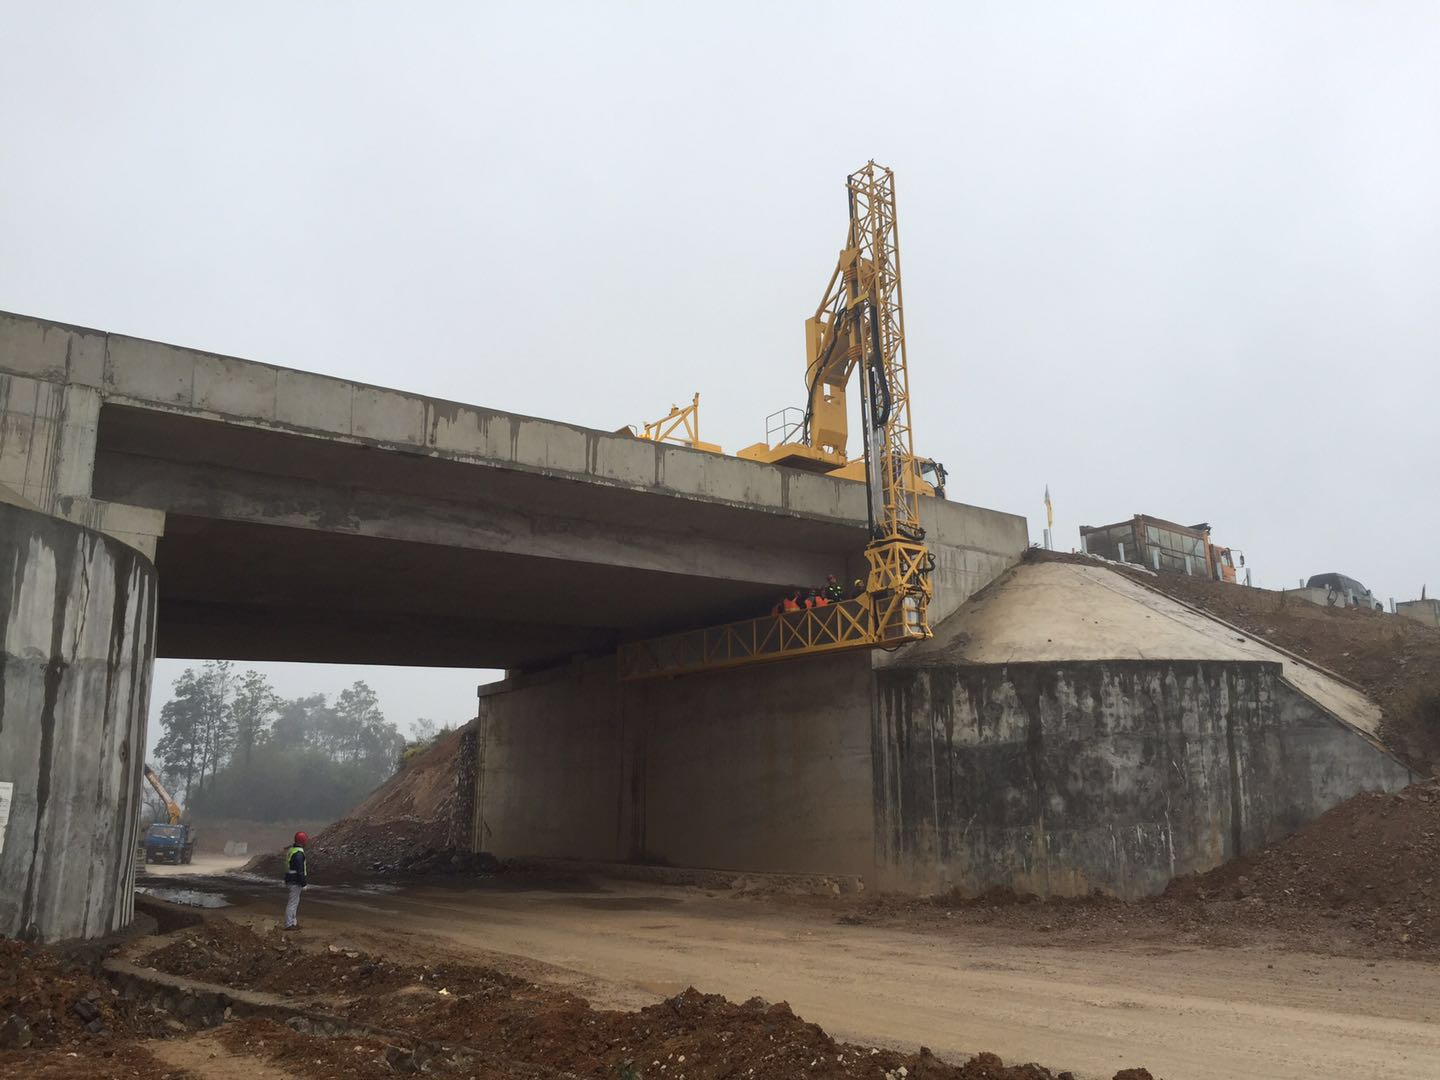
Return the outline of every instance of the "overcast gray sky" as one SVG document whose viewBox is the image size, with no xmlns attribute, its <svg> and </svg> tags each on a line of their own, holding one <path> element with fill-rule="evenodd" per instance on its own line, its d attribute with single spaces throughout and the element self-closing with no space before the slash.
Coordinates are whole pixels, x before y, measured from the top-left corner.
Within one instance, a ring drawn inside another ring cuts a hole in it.
<svg viewBox="0 0 1440 1080">
<path fill-rule="evenodd" d="M 1214 524 L 1217 540 L 1244 549 L 1262 585 L 1339 569 L 1398 599 L 1440 587 L 1440 430 L 1440 6 L 1433 2 L 769 4 L 589 3 L 5 3 L 0 12 L 0 308 L 607 429 L 649 418 L 701 390 L 703 434 L 732 450 L 763 437 L 765 413 L 802 398 L 802 320 L 815 306 L 844 233 L 843 176 L 871 156 L 897 170 L 916 448 L 950 466 L 952 498 L 1029 515 L 1038 539 L 1047 482 L 1056 500 L 1057 547 L 1075 547 L 1078 527 L 1144 513 Z M 467 673 L 391 675 L 383 701 L 393 718 L 468 716 L 475 678 Z M 355 677 L 348 668 L 301 678 L 330 693 Z"/>
</svg>

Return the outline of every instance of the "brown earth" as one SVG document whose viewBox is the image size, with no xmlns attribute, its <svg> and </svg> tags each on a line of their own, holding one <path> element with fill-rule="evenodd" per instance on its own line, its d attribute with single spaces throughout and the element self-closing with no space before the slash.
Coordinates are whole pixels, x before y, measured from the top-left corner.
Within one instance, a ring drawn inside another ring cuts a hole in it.
<svg viewBox="0 0 1440 1080">
<path fill-rule="evenodd" d="M 397 1067 L 396 1055 L 420 1055 L 428 1072 L 473 1071 L 466 1046 L 514 1063 L 588 1077 L 815 1077 L 928 1078 L 951 1080 L 1054 1080 L 1068 1076 L 1036 1065 L 1005 1066 L 995 1055 L 981 1054 L 962 1065 L 948 1065 L 923 1048 L 917 1055 L 842 1043 L 793 1014 L 787 1005 L 754 999 L 741 1004 L 691 989 L 640 1010 L 596 1009 L 576 995 L 530 983 L 488 967 L 460 964 L 418 965 L 389 962 L 359 950 L 313 949 L 284 938 L 279 930 L 263 935 L 223 919 L 214 919 L 146 958 L 157 969 L 223 983 L 237 988 L 307 992 L 323 988 L 328 1009 L 424 1042 L 420 1049 L 346 1035 L 327 1038 L 303 1034 L 271 1022 L 253 1021 L 227 1026 L 220 1037 L 232 1052 L 253 1053 L 283 1068 L 304 1062 L 306 1076 L 322 1078 L 390 1076 Z M 1141 1080 L 1150 1074 L 1130 1069 L 1118 1077 Z"/>
<path fill-rule="evenodd" d="M 468 811 L 474 784 L 474 728 L 464 727 L 441 736 L 429 750 L 410 759 L 401 769 L 343 818 L 312 836 L 306 853 L 315 872 L 336 875 L 395 872 L 407 860 L 428 852 L 463 850 L 469 843 L 471 823 Z M 283 844 L 279 850 L 258 853 L 243 868 L 250 872 L 276 876 L 282 874 Z"/>
<path fill-rule="evenodd" d="M 277 929 L 263 935 L 227 919 L 212 919 L 147 956 L 146 962 L 162 971 L 234 987 L 294 995 L 385 993 L 413 984 L 451 988 L 456 993 L 479 993 L 521 982 L 494 970 L 447 964 L 401 965 L 352 950 L 313 950 L 303 947 L 295 937 Z"/>
<path fill-rule="evenodd" d="M 79 964 L 68 962 L 55 952 L 0 938 L 0 1050 L 23 1046 L 73 1049 L 120 1036 L 139 1037 L 163 1034 L 168 1030 L 165 1016 L 120 998 L 107 982 Z"/>
<path fill-rule="evenodd" d="M 1395 794 L 1361 794 L 1336 807 L 1305 828 L 1251 856 L 1242 857 L 1205 874 L 1178 879 L 1167 890 L 1166 897 L 1181 900 L 1229 897 L 1248 902 L 1251 919 L 1280 926 L 1292 919 L 1295 912 L 1315 913 L 1343 922 L 1363 939 L 1380 948 L 1411 955 L 1440 956 L 1440 787 L 1434 780 Z"/>
<path fill-rule="evenodd" d="M 29 946 L 16 941 L 0 939 L 0 1077 L 72 1080 L 83 1077 L 160 1078 L 168 1074 L 135 1040 L 167 1035 L 184 1026 L 152 1008 L 121 999 L 108 982 L 51 950 Z"/>
</svg>

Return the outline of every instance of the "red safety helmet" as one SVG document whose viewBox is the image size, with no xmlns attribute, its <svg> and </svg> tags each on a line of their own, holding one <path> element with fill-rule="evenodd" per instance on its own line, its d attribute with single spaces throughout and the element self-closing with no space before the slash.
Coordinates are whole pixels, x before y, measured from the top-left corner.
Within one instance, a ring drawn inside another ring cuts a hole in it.
<svg viewBox="0 0 1440 1080">
<path fill-rule="evenodd" d="M 308 843 L 309 837 L 305 832 L 301 831 L 295 834 L 294 839 L 294 845 L 302 847 Z"/>
</svg>

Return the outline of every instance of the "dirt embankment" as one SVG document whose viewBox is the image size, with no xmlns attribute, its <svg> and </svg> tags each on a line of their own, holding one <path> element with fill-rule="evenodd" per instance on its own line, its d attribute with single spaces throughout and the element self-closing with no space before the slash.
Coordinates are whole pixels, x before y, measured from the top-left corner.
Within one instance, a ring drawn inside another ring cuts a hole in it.
<svg viewBox="0 0 1440 1080">
<path fill-rule="evenodd" d="M 1416 784 L 1398 794 L 1361 794 L 1334 808 L 1302 830 L 1267 847 L 1201 875 L 1176 880 L 1165 895 L 1176 900 L 1231 898 L 1245 902 L 1252 919 L 1277 927 L 1290 922 L 1297 913 L 1316 914 L 1347 927 L 1359 939 L 1384 950 L 1413 955 L 1440 955 L 1440 783 Z"/>
<path fill-rule="evenodd" d="M 217 918 L 150 956 L 149 962 L 159 969 L 245 989 L 318 996 L 353 1022 L 375 1024 L 426 1043 L 415 1052 L 429 1072 L 476 1071 L 466 1060 L 467 1048 L 478 1048 L 505 1061 L 594 1078 L 689 1077 L 866 1077 L 875 1080 L 1056 1080 L 1068 1076 L 1034 1064 L 1007 1066 L 992 1054 L 982 1054 L 961 1065 L 948 1064 L 924 1049 L 915 1055 L 837 1042 L 819 1027 L 795 1016 L 788 1006 L 755 999 L 739 1004 L 691 989 L 660 1003 L 635 1011 L 597 1009 L 572 994 L 544 988 L 493 969 L 461 964 L 398 964 L 362 952 L 328 946 L 315 950 L 274 931 L 264 935 Z M 223 1033 L 226 1046 L 280 1063 L 302 1060 L 315 1063 L 315 1076 L 384 1076 L 393 1069 L 383 1049 L 349 1036 L 329 1040 L 250 1020 Z M 1122 1080 L 1149 1080 L 1147 1071 L 1132 1069 L 1116 1075 Z"/>
<path fill-rule="evenodd" d="M 116 990 L 86 967 L 66 960 L 59 954 L 10 940 L 0 940 L 0 1076 L 42 1080 L 96 1076 L 115 1077 L 161 1077 L 164 1071 L 137 1041 L 171 1035 L 185 1026 L 159 1010 L 121 998 Z"/>
<path fill-rule="evenodd" d="M 441 736 L 429 750 L 416 756 L 347 815 L 311 837 L 307 853 L 317 876 L 394 871 L 429 854 L 467 851 L 469 846 L 475 774 L 475 729 L 471 725 Z M 281 874 L 282 848 L 257 854 L 245 867 L 247 871 L 271 875 Z"/>
</svg>

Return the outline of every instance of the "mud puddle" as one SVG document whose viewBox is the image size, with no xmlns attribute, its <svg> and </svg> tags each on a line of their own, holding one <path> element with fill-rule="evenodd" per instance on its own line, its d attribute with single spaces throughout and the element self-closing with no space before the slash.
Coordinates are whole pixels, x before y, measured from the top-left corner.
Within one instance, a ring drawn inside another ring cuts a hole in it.
<svg viewBox="0 0 1440 1080">
<path fill-rule="evenodd" d="M 230 900 L 222 894 L 196 889 L 145 885 L 135 888 L 137 893 L 157 899 L 186 906 L 205 908 L 209 909 L 222 908 L 231 906 Z"/>
</svg>

